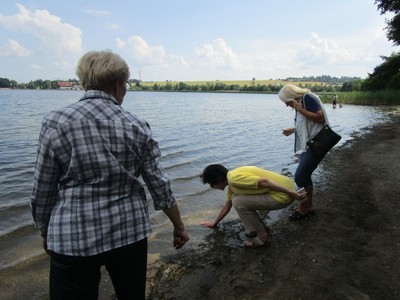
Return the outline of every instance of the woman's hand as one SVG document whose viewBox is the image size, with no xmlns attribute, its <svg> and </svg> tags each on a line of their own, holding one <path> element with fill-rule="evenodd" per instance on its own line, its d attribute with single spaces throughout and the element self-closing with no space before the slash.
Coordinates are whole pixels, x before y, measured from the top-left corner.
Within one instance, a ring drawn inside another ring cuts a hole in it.
<svg viewBox="0 0 400 300">
<path fill-rule="evenodd" d="M 286 129 L 285 129 L 282 131 L 283 135 L 288 136 L 289 136 L 294 133 L 295 129 L 293 128 L 288 128 Z"/>
<path fill-rule="evenodd" d="M 307 196 L 307 192 L 304 190 L 300 192 L 293 192 L 292 197 L 297 200 L 301 201 L 302 200 Z"/>
<path fill-rule="evenodd" d="M 206 221 L 204 221 L 200 223 L 201 226 L 202 224 L 202 226 L 211 228 L 215 227 L 214 222 Z"/>
<path fill-rule="evenodd" d="M 293 107 L 296 111 L 300 111 L 303 107 L 302 103 L 299 101 L 294 100 L 293 102 L 292 100 L 292 105 Z"/>
</svg>

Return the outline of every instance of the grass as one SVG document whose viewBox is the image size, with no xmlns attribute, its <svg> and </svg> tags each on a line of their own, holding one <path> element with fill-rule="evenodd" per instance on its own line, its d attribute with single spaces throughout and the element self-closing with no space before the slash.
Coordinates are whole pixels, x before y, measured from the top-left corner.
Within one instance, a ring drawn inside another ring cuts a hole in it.
<svg viewBox="0 0 400 300">
<path fill-rule="evenodd" d="M 335 93 L 338 97 L 337 103 L 341 102 L 345 104 L 362 105 L 400 105 L 400 95 L 399 91 L 387 90 L 371 92 L 356 92 L 358 91 Z M 332 102 L 332 94 L 323 94 L 319 96 L 323 102 Z"/>
<path fill-rule="evenodd" d="M 332 96 L 337 94 L 338 98 L 337 103 L 360 105 L 400 105 L 400 95 L 399 91 L 389 90 L 383 90 L 385 91 L 367 92 L 361 92 L 357 91 L 349 92 L 316 92 L 324 103 L 328 103 L 332 102 Z M 337 84 L 333 84 L 321 82 L 309 82 L 297 81 L 277 80 L 216 80 L 214 81 L 184 81 L 185 85 L 196 86 L 203 86 L 219 84 L 223 83 L 227 86 L 251 87 L 252 86 L 276 86 L 278 90 L 279 87 L 288 83 L 312 89 L 318 87 L 336 87 L 336 89 L 340 89 Z M 173 86 L 178 85 L 182 81 L 152 81 L 141 83 L 143 87 L 151 89 L 156 83 L 159 87 L 163 87 L 169 84 Z M 210 92 L 238 92 L 238 90 L 224 90 L 222 91 L 207 91 Z"/>
</svg>

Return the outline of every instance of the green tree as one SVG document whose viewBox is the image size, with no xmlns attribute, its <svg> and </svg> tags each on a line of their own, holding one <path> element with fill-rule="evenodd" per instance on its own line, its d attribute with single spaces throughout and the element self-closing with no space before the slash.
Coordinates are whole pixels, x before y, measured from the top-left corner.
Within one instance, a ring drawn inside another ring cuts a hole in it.
<svg viewBox="0 0 400 300">
<path fill-rule="evenodd" d="M 171 83 L 169 81 L 165 86 L 165 90 L 170 91 L 174 90 L 173 89 L 173 87 Z"/>
<path fill-rule="evenodd" d="M 354 81 L 344 82 L 340 90 L 342 92 L 348 92 L 357 91 L 361 91 L 361 86 L 363 82 L 363 80 L 356 80 L 358 81 Z"/>
<path fill-rule="evenodd" d="M 216 84 L 215 82 L 214 89 L 215 90 L 225 90 L 226 88 L 226 84 L 225 84 L 221 82 L 217 82 Z"/>
<path fill-rule="evenodd" d="M 387 89 L 396 90 L 400 90 L 400 53 L 392 53 L 392 55 L 388 57 L 382 56 L 381 57 L 384 61 L 380 66 L 375 67 L 373 73 L 369 75 L 367 79 L 365 79 L 362 85 L 362 89 L 366 91 L 374 91 Z"/>
<path fill-rule="evenodd" d="M 186 83 L 182 82 L 179 82 L 178 86 L 177 84 L 176 86 L 176 90 L 182 90 L 180 91 L 185 90 L 187 89 Z"/>
<path fill-rule="evenodd" d="M 381 15 L 384 14 L 391 12 L 389 13 L 394 13 L 394 17 L 390 20 L 386 20 L 387 26 L 386 28 L 387 32 L 387 38 L 394 43 L 394 45 L 400 46 L 400 0 L 375 0 L 375 4 L 378 6 L 378 10 L 380 10 Z"/>
<path fill-rule="evenodd" d="M 9 88 L 11 84 L 10 80 L 6 78 L 0 78 L 0 88 Z"/>
</svg>

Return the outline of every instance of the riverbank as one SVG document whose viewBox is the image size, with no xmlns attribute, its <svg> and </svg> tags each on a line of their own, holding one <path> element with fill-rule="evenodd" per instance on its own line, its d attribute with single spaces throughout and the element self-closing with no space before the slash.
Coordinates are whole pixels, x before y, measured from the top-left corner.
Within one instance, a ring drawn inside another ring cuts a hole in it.
<svg viewBox="0 0 400 300">
<path fill-rule="evenodd" d="M 252 249 L 241 248 L 243 228 L 238 220 L 224 224 L 207 236 L 207 242 L 194 252 L 190 252 L 165 258 L 151 284 L 150 299 L 400 299 L 400 247 L 399 236 L 400 236 L 398 195 L 400 160 L 400 117 L 396 115 L 391 123 L 375 126 L 370 134 L 357 138 L 348 145 L 339 150 L 335 150 L 326 157 L 321 166 L 325 175 L 315 188 L 315 207 L 318 214 L 307 221 L 289 222 L 286 217 L 290 212 L 284 211 L 278 221 L 271 225 L 273 235 L 271 247 Z"/>
<path fill-rule="evenodd" d="M 192 239 L 178 254 L 172 251 L 161 256 L 149 255 L 148 299 L 398 299 L 400 295 L 400 258 L 399 227 L 400 207 L 397 203 L 397 188 L 400 177 L 400 116 L 395 115 L 392 122 L 375 126 L 371 132 L 330 153 L 320 167 L 326 175 L 316 183 L 315 204 L 317 215 L 309 220 L 295 223 L 287 221 L 288 211 L 283 211 L 278 221 L 270 225 L 273 236 L 271 246 L 257 249 L 244 249 L 241 245 L 244 238 L 242 224 L 237 220 L 223 223 L 215 230 L 192 226 L 187 227 Z M 12 256 L 16 248 L 23 249 L 29 258 L 0 270 L 1 299 L 48 299 L 48 289 L 47 284 L 49 261 L 45 254 L 31 255 L 41 251 L 40 239 L 32 227 L 20 231 L 17 237 L 2 237 L 0 244 L 2 256 Z M 100 288 L 100 299 L 114 299 L 114 294 L 108 276 L 104 273 Z M 170 243 L 171 236 L 169 230 L 164 242 Z M 150 239 L 150 248 L 154 248 L 154 242 Z"/>
</svg>

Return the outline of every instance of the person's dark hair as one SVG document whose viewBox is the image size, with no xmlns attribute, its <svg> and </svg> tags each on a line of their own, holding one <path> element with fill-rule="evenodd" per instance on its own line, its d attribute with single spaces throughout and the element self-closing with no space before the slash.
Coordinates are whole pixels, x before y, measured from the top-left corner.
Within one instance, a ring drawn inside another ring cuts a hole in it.
<svg viewBox="0 0 400 300">
<path fill-rule="evenodd" d="M 208 165 L 204 170 L 201 176 L 200 176 L 202 180 L 203 184 L 207 184 L 214 185 L 226 180 L 228 171 L 229 170 L 222 165 L 218 164 L 211 164 L 213 165 Z"/>
</svg>

